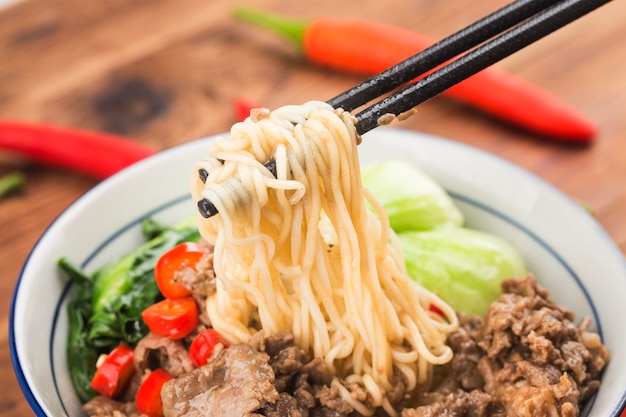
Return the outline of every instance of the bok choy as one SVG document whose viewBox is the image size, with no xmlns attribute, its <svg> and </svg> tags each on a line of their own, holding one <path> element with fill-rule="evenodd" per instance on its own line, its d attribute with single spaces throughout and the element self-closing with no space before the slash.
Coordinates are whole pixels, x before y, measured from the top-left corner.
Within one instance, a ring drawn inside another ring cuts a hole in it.
<svg viewBox="0 0 626 417">
<path fill-rule="evenodd" d="M 517 249 L 504 240 L 490 234 L 462 227 L 439 227 L 427 231 L 398 233 L 404 255 L 408 274 L 416 281 L 441 297 L 456 310 L 471 315 L 484 315 L 490 305 L 501 293 L 500 283 L 505 279 L 513 277 L 522 278 L 526 276 L 525 264 Z"/>
<path fill-rule="evenodd" d="M 519 251 L 509 243 L 498 237 L 464 227 L 464 216 L 444 188 L 415 166 L 405 162 L 392 160 L 364 167 L 362 171 L 363 185 L 369 189 L 386 210 L 392 227 L 398 236 L 403 251 L 408 274 L 418 283 L 440 296 L 456 310 L 471 315 L 484 315 L 490 305 L 501 293 L 500 283 L 505 279 L 513 277 L 524 277 L 527 273 L 525 263 Z"/>
<path fill-rule="evenodd" d="M 385 208 L 392 228 L 396 233 L 408 230 L 425 230 L 442 224 L 462 225 L 464 221 L 463 215 L 447 193 L 439 184 L 415 166 L 405 162 L 393 160 L 367 166 L 362 169 L 362 182 Z"/>
</svg>

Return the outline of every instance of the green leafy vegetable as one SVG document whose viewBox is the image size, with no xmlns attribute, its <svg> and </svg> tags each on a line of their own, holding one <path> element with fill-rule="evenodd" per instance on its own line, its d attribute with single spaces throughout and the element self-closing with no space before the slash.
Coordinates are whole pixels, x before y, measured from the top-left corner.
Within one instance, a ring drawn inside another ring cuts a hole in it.
<svg viewBox="0 0 626 417">
<path fill-rule="evenodd" d="M 24 177 L 20 172 L 15 172 L 0 178 L 0 198 L 2 198 L 18 191 L 23 188 L 25 181 Z"/>
<path fill-rule="evenodd" d="M 397 232 L 409 230 L 426 230 L 439 225 L 448 224 L 460 226 L 464 220 L 463 215 L 443 188 L 423 172 L 413 165 L 405 162 L 392 160 L 364 167 L 362 171 L 362 177 L 363 185 L 369 189 L 376 198 L 385 208 L 392 228 Z"/>
<path fill-rule="evenodd" d="M 198 241 L 200 237 L 194 221 L 187 221 L 175 227 L 165 227 L 147 218 L 142 224 L 142 230 L 147 242 L 131 252 L 105 265 L 90 275 L 85 273 L 64 258 L 58 260 L 58 265 L 74 285 L 76 296 L 68 306 L 69 324 L 67 355 L 72 382 L 81 401 L 87 401 L 95 395 L 89 384 L 96 368 L 96 360 L 101 353 L 107 353 L 122 342 L 133 346 L 149 331 L 141 319 L 141 312 L 156 301 L 160 295 L 154 276 L 154 266 L 161 255 L 178 244 L 187 241 Z"/>
<path fill-rule="evenodd" d="M 84 313 L 85 306 L 83 302 L 75 302 L 68 305 L 69 329 L 67 346 L 66 351 L 71 380 L 78 396 L 82 401 L 86 401 L 91 398 L 96 394 L 90 387 L 90 381 L 96 369 L 96 364 L 99 354 L 98 350 L 88 342 L 87 335 L 88 327 Z"/>
<path fill-rule="evenodd" d="M 460 227 L 440 227 L 428 231 L 406 232 L 398 234 L 403 250 L 408 274 L 419 283 L 440 296 L 456 310 L 472 315 L 484 315 L 490 305 L 501 293 L 500 283 L 505 279 L 513 277 L 524 277 L 527 273 L 525 264 L 517 249 L 503 239 L 487 233 Z"/>
<path fill-rule="evenodd" d="M 398 160 L 391 160 L 365 167 L 362 172 L 363 182 L 384 207 L 389 217 L 391 226 L 398 235 L 403 250 L 408 273 L 415 280 L 426 288 L 436 293 L 457 310 L 472 315 L 484 315 L 490 303 L 500 295 L 502 280 L 512 277 L 522 277 L 526 275 L 526 266 L 518 250 L 502 239 L 492 235 L 462 227 L 464 222 L 464 216 L 444 188 L 415 166 Z"/>
</svg>

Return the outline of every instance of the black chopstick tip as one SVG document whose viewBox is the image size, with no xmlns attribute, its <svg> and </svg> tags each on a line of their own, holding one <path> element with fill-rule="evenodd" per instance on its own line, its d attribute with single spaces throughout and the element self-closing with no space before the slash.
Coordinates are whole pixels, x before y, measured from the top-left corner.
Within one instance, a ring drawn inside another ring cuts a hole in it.
<svg viewBox="0 0 626 417">
<path fill-rule="evenodd" d="M 269 159 L 264 165 L 269 172 L 276 178 L 277 178 L 277 170 L 276 161 L 273 159 Z"/>
<path fill-rule="evenodd" d="M 206 199 L 199 200 L 197 204 L 198 210 L 201 215 L 205 218 L 209 218 L 214 216 L 219 213 L 218 212 L 217 208 L 209 200 L 205 198 Z"/>
</svg>

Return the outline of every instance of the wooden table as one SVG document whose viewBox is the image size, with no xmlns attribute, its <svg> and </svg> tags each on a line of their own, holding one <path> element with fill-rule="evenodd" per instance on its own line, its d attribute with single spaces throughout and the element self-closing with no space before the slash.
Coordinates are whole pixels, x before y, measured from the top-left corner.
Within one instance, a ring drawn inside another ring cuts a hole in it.
<svg viewBox="0 0 626 417">
<path fill-rule="evenodd" d="M 231 102 L 241 96 L 270 107 L 332 97 L 361 79 L 307 65 L 289 43 L 231 18 L 231 0 L 34 0 L 20 3 L 0 12 L 0 117 L 32 120 L 116 133 L 160 149 L 210 134 L 226 131 L 235 120 Z M 464 105 L 439 97 L 422 105 L 414 117 L 393 125 L 449 138 L 489 151 L 513 162 L 545 179 L 574 199 L 586 203 L 622 251 L 626 253 L 626 51 L 626 2 L 617 0 L 502 62 L 501 66 L 551 92 L 578 108 L 599 126 L 597 142 L 588 148 L 566 146 L 522 132 Z M 0 154 L 0 176 L 19 169 L 27 178 L 23 192 L 0 201 L 0 391 L 0 417 L 15 417 L 31 414 L 12 371 L 7 333 L 12 292 L 23 261 L 43 231 L 66 207 L 98 182 L 92 178 L 73 172 L 36 165 L 13 155 Z M 367 18 L 415 30 L 440 38 L 505 4 L 505 0 L 462 1 L 458 0 L 395 0 L 392 8 L 385 2 L 318 0 L 308 3 L 282 0 L 249 0 L 246 4 L 304 19 L 322 15 Z"/>
</svg>

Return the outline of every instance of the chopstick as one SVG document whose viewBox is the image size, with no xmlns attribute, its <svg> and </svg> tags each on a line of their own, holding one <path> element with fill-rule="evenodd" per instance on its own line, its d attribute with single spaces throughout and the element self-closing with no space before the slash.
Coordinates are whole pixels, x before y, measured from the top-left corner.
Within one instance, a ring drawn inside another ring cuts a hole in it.
<svg viewBox="0 0 626 417">
<path fill-rule="evenodd" d="M 390 119 L 406 114 L 418 105 L 432 98 L 456 84 L 605 4 L 612 0 L 517 0 L 402 62 L 327 101 L 333 107 L 351 111 L 387 93 L 430 71 L 434 71 L 356 114 L 356 129 L 359 134 L 363 134 L 378 126 L 388 123 Z M 450 63 L 437 69 L 442 64 L 464 52 L 466 53 Z"/>
<path fill-rule="evenodd" d="M 352 111 L 426 73 L 423 77 L 356 114 L 356 130 L 358 134 L 363 134 L 395 117 L 401 118 L 415 107 L 474 74 L 612 0 L 517 0 L 402 62 L 327 101 L 332 107 Z M 197 201 L 198 210 L 203 217 L 208 218 L 218 214 L 218 210 L 207 198 Z M 467 52 L 446 65 L 440 66 L 463 52 Z M 272 170 L 271 162 L 267 167 Z"/>
<path fill-rule="evenodd" d="M 521 22 L 560 0 L 519 0 L 509 4 L 476 22 L 443 39 L 417 54 L 355 86 L 328 101 L 331 106 L 340 107 L 347 111 L 351 111 L 379 96 L 414 79 L 418 76 L 438 66 L 509 28 Z"/>
</svg>

